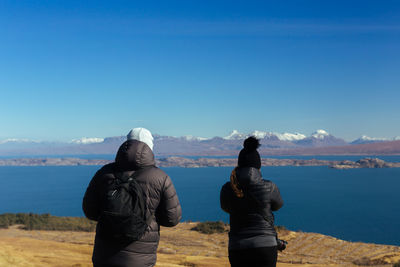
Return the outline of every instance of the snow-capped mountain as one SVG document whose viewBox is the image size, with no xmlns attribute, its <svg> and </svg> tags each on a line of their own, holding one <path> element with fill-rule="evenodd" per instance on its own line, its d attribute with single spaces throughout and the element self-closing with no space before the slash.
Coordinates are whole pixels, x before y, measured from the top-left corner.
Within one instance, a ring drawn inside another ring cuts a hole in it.
<svg viewBox="0 0 400 267">
<path fill-rule="evenodd" d="M 330 136 L 330 134 L 324 130 L 320 129 L 316 131 L 317 132 L 312 133 L 311 137 L 318 139 L 323 139 Z"/>
<path fill-rule="evenodd" d="M 198 137 L 191 135 L 185 135 L 187 136 L 183 136 L 182 138 L 188 141 L 202 141 L 207 140 L 210 138 Z"/>
<path fill-rule="evenodd" d="M 375 138 L 364 135 L 361 136 L 361 137 L 351 142 L 351 144 L 363 144 L 379 142 L 387 141 L 389 139 L 383 138 Z"/>
<path fill-rule="evenodd" d="M 247 134 L 241 133 L 236 130 L 233 130 L 228 136 L 224 137 L 223 138 L 223 139 L 228 140 L 237 140 L 244 139 L 250 136 L 253 136 L 259 139 L 264 139 L 264 138 L 272 136 L 272 133 L 268 132 L 260 131 L 256 130 L 252 132 Z"/>
<path fill-rule="evenodd" d="M 23 143 L 36 142 L 38 141 L 34 141 L 27 139 L 22 139 L 12 138 L 8 138 L 10 139 L 0 140 L 0 146 L 1 144 L 12 143 Z"/>
<path fill-rule="evenodd" d="M 291 134 L 293 133 L 282 133 L 284 134 L 277 133 L 273 133 L 282 141 L 296 141 L 301 140 L 306 138 L 307 137 L 303 134 L 297 133 Z"/>
<path fill-rule="evenodd" d="M 308 138 L 305 134 L 297 133 L 280 133 L 264 131 L 259 131 L 257 130 L 251 133 L 247 134 L 241 133 L 234 129 L 228 136 L 224 137 L 225 140 L 242 140 L 250 136 L 254 136 L 260 140 L 262 145 L 269 147 L 289 147 L 293 145 L 293 144 L 301 146 L 316 146 L 320 147 L 325 146 L 338 146 L 348 144 L 343 139 L 337 138 L 330 134 L 325 130 L 319 129 L 311 134 Z"/>
<path fill-rule="evenodd" d="M 347 142 L 342 139 L 335 137 L 324 130 L 321 129 L 314 132 L 308 137 L 306 135 L 299 133 L 278 133 L 274 132 L 262 131 L 257 130 L 253 132 L 247 134 L 241 133 L 237 130 L 233 130 L 229 135 L 222 139 L 229 140 L 243 140 L 250 136 L 254 136 L 259 139 L 263 147 L 274 148 L 290 148 L 295 146 L 306 147 L 338 146 L 347 145 Z"/>
<path fill-rule="evenodd" d="M 301 140 L 306 138 L 306 135 L 298 133 L 280 133 L 256 130 L 250 133 L 246 134 L 241 133 L 236 130 L 234 130 L 227 136 L 223 138 L 226 140 L 233 140 L 244 139 L 250 136 L 253 136 L 259 139 L 268 139 L 275 138 L 281 141 L 290 141 Z"/>
<path fill-rule="evenodd" d="M 348 144 L 345 140 L 338 138 L 337 138 L 330 134 L 326 131 L 320 129 L 313 133 L 310 136 L 303 139 L 294 141 L 294 143 L 301 146 L 310 147 L 318 147 L 337 146 L 343 146 Z"/>
<path fill-rule="evenodd" d="M 244 133 L 234 130 L 228 135 L 224 137 L 219 137 L 207 138 L 188 135 L 179 137 L 165 136 L 154 134 L 154 151 L 156 155 L 219 155 L 223 154 L 236 155 L 239 150 L 243 148 L 243 140 L 247 137 L 254 136 L 260 140 L 261 145 L 260 150 L 264 153 L 282 153 L 289 154 L 293 151 L 300 153 L 299 151 L 308 151 L 311 149 L 330 147 L 344 147 L 340 150 L 346 151 L 345 147 L 349 147 L 347 142 L 340 138 L 335 137 L 326 131 L 320 129 L 307 136 L 300 133 L 281 133 L 257 130 L 248 133 Z M 119 146 L 126 140 L 126 135 L 102 138 L 85 137 L 67 142 L 42 142 L 25 139 L 12 139 L 0 140 L 0 155 L 10 156 L 21 155 L 67 155 L 90 154 L 115 154 Z M 392 139 L 382 138 L 375 138 L 363 136 L 351 143 L 355 148 L 357 144 L 375 143 L 378 142 L 400 140 L 400 136 Z"/>
<path fill-rule="evenodd" d="M 237 131 L 238 130 L 233 130 L 228 136 L 224 137 L 223 138 L 223 139 L 228 140 L 235 140 L 242 139 L 246 138 L 246 134 L 243 134 Z"/>
<path fill-rule="evenodd" d="M 393 141 L 400 140 L 400 136 L 395 137 L 391 138 L 381 138 L 371 137 L 364 135 L 361 136 L 361 137 L 351 142 L 350 144 L 362 144 L 375 143 L 380 142 Z"/>
<path fill-rule="evenodd" d="M 267 132 L 255 130 L 251 133 L 247 135 L 246 136 L 246 137 L 251 136 L 253 136 L 257 138 L 257 139 L 261 139 L 270 138 L 276 135 L 272 134 L 274 133 L 268 132 Z"/>
<path fill-rule="evenodd" d="M 104 138 L 90 138 L 85 137 L 78 139 L 74 139 L 70 141 L 70 143 L 77 144 L 85 144 L 100 143 L 104 141 Z"/>
</svg>

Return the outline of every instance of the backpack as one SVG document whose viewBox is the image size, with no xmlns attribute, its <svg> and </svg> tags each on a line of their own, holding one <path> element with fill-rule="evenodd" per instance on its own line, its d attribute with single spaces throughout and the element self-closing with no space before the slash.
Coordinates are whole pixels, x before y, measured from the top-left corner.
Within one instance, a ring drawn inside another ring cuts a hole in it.
<svg viewBox="0 0 400 267">
<path fill-rule="evenodd" d="M 124 175 L 120 173 L 115 174 L 115 179 L 110 180 L 106 190 L 100 215 L 98 222 L 98 232 L 99 236 L 109 241 L 122 242 L 133 242 L 138 240 L 143 236 L 154 217 L 148 215 L 144 191 L 135 178 L 136 172 L 131 175 Z"/>
</svg>

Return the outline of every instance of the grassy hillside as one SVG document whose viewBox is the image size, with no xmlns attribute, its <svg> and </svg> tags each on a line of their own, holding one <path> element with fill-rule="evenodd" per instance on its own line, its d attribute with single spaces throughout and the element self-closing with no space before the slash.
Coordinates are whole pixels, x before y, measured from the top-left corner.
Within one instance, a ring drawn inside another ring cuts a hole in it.
<svg viewBox="0 0 400 267">
<path fill-rule="evenodd" d="M 30 266 L 37 267 L 62 266 L 77 267 L 91 266 L 91 255 L 93 247 L 94 233 L 81 231 L 53 231 L 37 230 L 31 231 L 20 229 L 21 225 L 15 225 L 0 230 L 0 266 L 10 266 L 21 267 Z M 288 248 L 283 252 L 279 252 L 278 267 L 317 267 L 328 266 L 332 267 L 353 266 L 381 266 L 391 267 L 400 260 L 400 247 L 393 246 L 348 242 L 320 234 L 289 231 L 283 228 L 278 228 L 280 237 L 289 242 Z M 205 230 L 217 228 L 216 233 L 206 234 L 198 231 L 205 226 L 197 223 L 181 223 L 177 227 L 169 228 L 161 227 L 161 238 L 158 253 L 157 267 L 210 266 L 229 266 L 227 246 L 228 241 L 226 225 L 218 223 L 206 224 Z M 75 223 L 80 220 L 75 217 Z"/>
</svg>

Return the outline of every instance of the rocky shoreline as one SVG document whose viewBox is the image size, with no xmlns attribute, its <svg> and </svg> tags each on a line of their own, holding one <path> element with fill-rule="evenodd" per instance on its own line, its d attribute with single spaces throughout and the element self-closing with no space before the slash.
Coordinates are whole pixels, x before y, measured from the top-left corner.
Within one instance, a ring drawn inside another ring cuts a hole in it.
<svg viewBox="0 0 400 267">
<path fill-rule="evenodd" d="M 340 161 L 339 163 L 330 165 L 331 168 L 340 169 L 364 168 L 398 168 L 400 167 L 400 163 L 398 162 L 386 162 L 378 158 L 365 158 L 359 160 L 355 162 L 346 160 L 344 161 Z"/>
<path fill-rule="evenodd" d="M 400 167 L 400 163 L 394 162 L 386 162 L 377 158 L 366 158 L 356 161 L 351 161 L 347 160 L 341 161 L 336 161 L 312 159 L 286 159 L 264 158 L 262 160 L 262 166 L 328 166 L 335 169 L 369 168 L 395 168 Z M 112 162 L 111 160 L 97 159 L 65 158 L 18 158 L 14 159 L 0 159 L 0 166 L 69 166 L 92 165 L 104 165 Z M 189 168 L 212 167 L 232 167 L 237 165 L 237 158 L 202 158 L 194 159 L 182 157 L 167 157 L 165 158 L 156 159 L 157 166 L 164 167 L 182 167 Z"/>
<path fill-rule="evenodd" d="M 68 166 L 91 165 L 102 165 L 112 162 L 108 160 L 94 159 L 69 158 L 16 158 L 14 159 L 0 159 L 0 166 Z"/>
</svg>

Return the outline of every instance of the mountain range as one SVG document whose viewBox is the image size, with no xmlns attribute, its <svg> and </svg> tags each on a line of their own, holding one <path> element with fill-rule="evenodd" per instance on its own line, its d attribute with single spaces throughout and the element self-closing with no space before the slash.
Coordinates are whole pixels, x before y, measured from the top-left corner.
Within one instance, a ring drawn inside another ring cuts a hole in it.
<svg viewBox="0 0 400 267">
<path fill-rule="evenodd" d="M 375 138 L 363 136 L 351 142 L 347 142 L 343 139 L 334 136 L 323 130 L 318 130 L 308 136 L 298 133 L 276 133 L 272 132 L 256 131 L 246 134 L 233 130 L 230 134 L 224 137 L 202 138 L 204 137 L 188 136 L 176 137 L 170 136 L 154 135 L 155 153 L 160 156 L 182 155 L 201 156 L 234 155 L 242 148 L 243 140 L 249 136 L 254 136 L 260 139 L 261 146 L 259 152 L 265 155 L 314 155 L 355 154 L 400 154 L 400 137 L 390 139 L 384 138 Z M 0 156 L 53 155 L 72 155 L 95 154 L 115 154 L 120 144 L 126 140 L 126 136 L 115 136 L 117 137 L 97 138 L 88 138 L 74 139 L 69 142 L 57 142 L 35 141 L 24 139 L 9 139 L 0 141 Z"/>
</svg>

